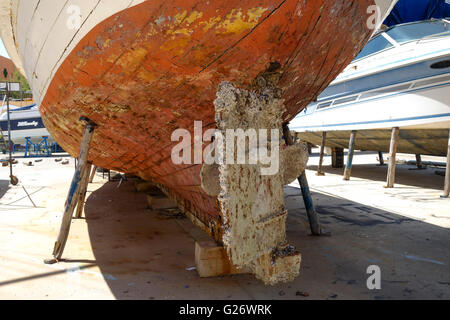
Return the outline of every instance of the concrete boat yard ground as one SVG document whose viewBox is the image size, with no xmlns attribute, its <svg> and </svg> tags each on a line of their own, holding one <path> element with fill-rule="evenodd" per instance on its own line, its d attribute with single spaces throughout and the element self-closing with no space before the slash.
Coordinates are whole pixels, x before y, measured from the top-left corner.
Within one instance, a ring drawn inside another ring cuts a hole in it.
<svg viewBox="0 0 450 320">
<path fill-rule="evenodd" d="M 331 299 L 450 299 L 450 199 L 440 199 L 445 178 L 434 174 L 435 168 L 419 171 L 410 170 L 411 166 L 399 165 L 397 171 L 397 184 L 395 189 L 384 189 L 387 167 L 377 167 L 376 153 L 356 153 L 351 182 L 342 181 L 342 169 L 332 169 L 330 156 L 325 158 L 325 177 L 315 176 L 319 157 L 316 152 L 311 158 L 307 173 L 314 200 L 324 227 L 332 236 L 309 237 L 309 230 L 298 182 L 286 187 L 286 199 L 289 216 L 287 226 L 288 239 L 303 255 L 301 274 L 293 283 L 267 287 L 250 275 L 239 275 L 224 277 L 201 279 L 195 270 L 194 241 L 205 239 L 205 235 L 187 219 L 147 209 L 146 194 L 135 192 L 133 182 L 109 182 L 99 173 L 89 187 L 84 219 L 73 221 L 68 243 L 64 255 L 67 261 L 54 265 L 44 265 L 43 260 L 50 257 L 61 221 L 62 211 L 74 169 L 74 159 L 67 165 L 55 162 L 54 158 L 44 159 L 30 168 L 22 163 L 35 160 L 20 159 L 14 170 L 21 182 L 17 187 L 8 186 L 9 168 L 0 168 L 0 299 L 295 299 L 300 300 Z M 369 290 L 366 283 L 369 276 L 366 268 L 375 264 L 381 268 L 381 290 Z M 38 208 L 34 208 L 24 190 L 24 186 Z M 413 159 L 414 156 L 400 154 L 399 159 Z"/>
</svg>

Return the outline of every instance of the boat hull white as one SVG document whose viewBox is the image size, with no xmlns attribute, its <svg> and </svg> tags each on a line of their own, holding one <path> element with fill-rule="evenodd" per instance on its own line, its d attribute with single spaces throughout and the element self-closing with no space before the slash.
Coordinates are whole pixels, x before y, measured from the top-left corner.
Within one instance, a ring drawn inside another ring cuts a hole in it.
<svg viewBox="0 0 450 320">
<path fill-rule="evenodd" d="M 399 152 L 444 156 L 447 152 L 450 123 L 450 38 L 449 23 L 444 20 L 432 20 L 417 23 L 400 25 L 388 30 L 373 38 L 351 65 L 311 104 L 291 122 L 291 129 L 297 131 L 302 140 L 315 144 L 321 144 L 322 132 L 327 132 L 326 146 L 341 148 L 347 148 L 351 131 L 358 131 L 355 147 L 360 150 L 389 151 L 392 128 L 400 128 Z M 401 42 L 397 43 L 391 36 L 390 48 L 372 52 L 372 48 L 379 48 L 390 34 Z M 423 34 L 425 29 L 436 32 L 418 39 L 408 39 L 405 35 Z"/>
<path fill-rule="evenodd" d="M 291 122 L 291 129 L 300 132 L 344 131 L 353 130 L 386 129 L 396 127 L 403 129 L 429 129 L 450 128 L 450 73 L 448 82 L 434 83 L 427 87 L 419 89 L 414 89 L 401 93 L 393 92 L 388 95 L 364 101 L 346 104 L 341 105 L 322 110 L 317 110 L 313 113 L 308 115 L 301 115 Z"/>
</svg>

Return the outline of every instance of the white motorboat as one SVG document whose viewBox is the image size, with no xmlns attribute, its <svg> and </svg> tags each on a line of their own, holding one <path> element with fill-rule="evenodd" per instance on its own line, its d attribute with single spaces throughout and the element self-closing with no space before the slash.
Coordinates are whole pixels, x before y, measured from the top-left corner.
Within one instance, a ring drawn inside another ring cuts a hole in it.
<svg viewBox="0 0 450 320">
<path fill-rule="evenodd" d="M 44 125 L 37 105 L 34 104 L 29 106 L 21 108 L 10 104 L 11 141 L 15 144 L 26 144 L 28 138 L 31 143 L 39 143 L 46 136 L 48 142 L 54 142 Z M 5 105 L 0 108 L 0 120 L 1 134 L 6 142 L 8 139 L 8 127 L 7 106 Z"/>
<path fill-rule="evenodd" d="M 347 148 L 350 131 L 359 131 L 355 144 L 357 150 L 389 151 L 390 133 L 393 127 L 400 127 L 399 152 L 443 156 L 447 154 L 450 123 L 450 21 L 445 19 L 435 19 L 394 26 L 376 34 L 357 57 L 318 98 L 291 122 L 291 129 L 295 130 L 303 140 L 316 144 L 321 144 L 322 132 L 327 132 L 327 146 Z"/>
</svg>

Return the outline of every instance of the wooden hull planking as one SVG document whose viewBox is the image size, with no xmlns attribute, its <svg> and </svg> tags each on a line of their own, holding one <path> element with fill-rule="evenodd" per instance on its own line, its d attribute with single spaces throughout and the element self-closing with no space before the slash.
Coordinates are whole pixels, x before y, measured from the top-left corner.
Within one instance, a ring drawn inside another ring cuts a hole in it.
<svg viewBox="0 0 450 320">
<path fill-rule="evenodd" d="M 66 21 L 53 12 L 55 23 L 48 29 L 44 40 L 34 41 L 33 31 L 22 24 L 44 12 L 39 1 L 34 1 L 35 11 L 23 7 L 24 1 L 14 0 L 11 23 L 16 36 L 5 35 L 10 49 L 13 41 L 23 61 L 22 67 L 32 84 L 35 95 L 40 102 L 43 121 L 55 140 L 73 156 L 79 153 L 83 130 L 82 124 L 78 120 L 83 115 L 98 124 L 92 142 L 88 160 L 97 166 L 137 175 L 160 185 L 164 191 L 177 200 L 189 217 L 217 240 L 225 243 L 232 262 L 240 267 L 250 264 L 255 274 L 269 284 L 290 280 L 299 273 L 300 255 L 284 245 L 286 212 L 282 211 L 282 174 L 273 179 L 257 178 L 266 193 L 264 213 L 255 230 L 248 224 L 222 228 L 223 219 L 238 223 L 252 205 L 243 202 L 233 219 L 233 207 L 227 208 L 223 202 L 227 197 L 223 188 L 219 197 L 208 195 L 201 187 L 201 165 L 175 165 L 171 160 L 172 148 L 178 143 L 170 141 L 172 133 L 180 128 L 193 132 L 194 121 L 202 121 L 203 129 L 216 128 L 216 110 L 214 105 L 219 85 L 224 82 L 232 83 L 230 92 L 234 90 L 243 96 L 253 95 L 246 90 L 257 90 L 260 85 L 256 79 L 262 75 L 276 78 L 276 86 L 282 96 L 275 92 L 273 105 L 280 105 L 278 118 L 270 122 L 281 131 L 281 123 L 290 121 L 325 89 L 362 49 L 372 33 L 367 23 L 372 13 L 368 8 L 376 3 L 372 0 L 337 1 L 259 0 L 200 1 L 194 0 L 118 1 L 108 7 L 105 1 L 83 2 L 82 11 L 89 13 L 77 32 L 69 33 L 62 27 Z M 237 239 L 248 237 L 237 230 L 248 228 L 262 239 L 255 244 Z M 258 191 L 246 186 L 234 185 L 236 195 L 242 194 L 240 189 L 254 196 Z M 224 169 L 220 178 L 225 181 L 234 169 Z M 25 54 L 33 49 L 30 44 L 41 48 L 28 59 Z M 378 0 L 385 11 L 394 1 Z M 272 184 L 279 191 L 271 203 Z M 51 40 L 55 40 L 56 53 L 51 51 Z M 58 2 L 57 7 L 63 12 L 65 7 Z M 8 20 L 3 17 L 0 21 L 4 26 Z M 280 206 L 273 210 L 275 199 Z M 227 233 L 227 241 L 223 241 L 223 232 Z M 46 60 L 52 61 L 46 69 Z M 3 7 L 6 0 L 0 0 Z"/>
</svg>

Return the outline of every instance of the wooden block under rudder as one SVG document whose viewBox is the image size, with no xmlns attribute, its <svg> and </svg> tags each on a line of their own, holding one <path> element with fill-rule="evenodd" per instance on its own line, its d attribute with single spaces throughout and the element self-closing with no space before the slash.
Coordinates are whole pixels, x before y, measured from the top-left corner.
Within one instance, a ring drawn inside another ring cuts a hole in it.
<svg viewBox="0 0 450 320">
<path fill-rule="evenodd" d="M 178 208 L 177 202 L 175 200 L 168 198 L 165 196 L 157 196 L 149 195 L 149 194 L 146 196 L 147 200 L 147 208 L 153 210 L 163 210 L 174 209 Z"/>
<path fill-rule="evenodd" d="M 151 195 L 147 195 L 146 197 L 147 201 L 147 208 L 149 209 L 153 209 L 153 197 Z"/>
<path fill-rule="evenodd" d="M 202 278 L 223 276 L 227 275 L 242 274 L 250 273 L 249 270 L 243 269 L 239 269 L 239 270 L 232 265 L 227 255 L 225 250 L 223 246 L 218 246 L 213 240 L 209 241 L 196 242 L 195 249 L 195 255 L 196 267 L 199 274 Z"/>
<path fill-rule="evenodd" d="M 134 185 L 135 185 L 135 190 L 138 192 L 147 192 L 152 191 L 156 189 L 158 189 L 155 184 L 147 181 L 136 181 Z"/>
</svg>

